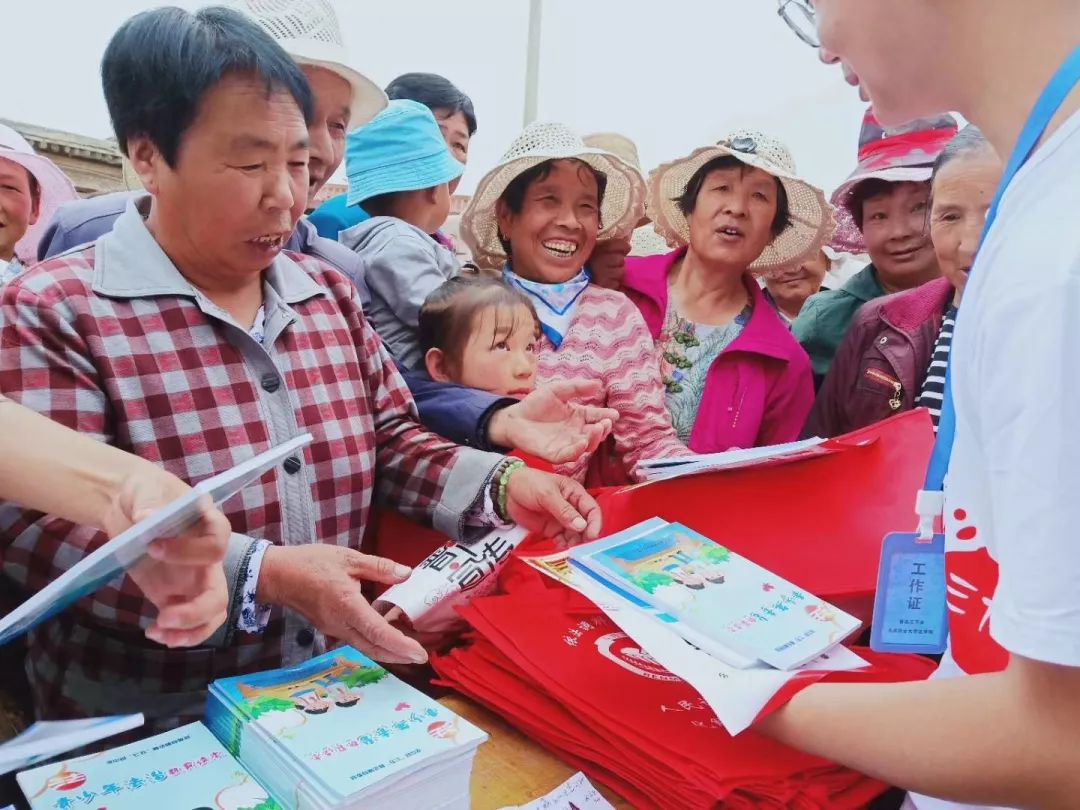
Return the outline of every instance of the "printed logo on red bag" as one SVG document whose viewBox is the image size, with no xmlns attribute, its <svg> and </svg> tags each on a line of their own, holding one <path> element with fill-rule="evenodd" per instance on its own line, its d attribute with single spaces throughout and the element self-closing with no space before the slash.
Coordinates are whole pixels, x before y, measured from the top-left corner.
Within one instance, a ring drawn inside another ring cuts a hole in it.
<svg viewBox="0 0 1080 810">
<path fill-rule="evenodd" d="M 636 642 L 624 633 L 609 633 L 597 638 L 595 643 L 600 654 L 626 670 L 639 676 L 655 680 L 671 682 L 679 682 L 681 679 L 671 673 L 646 652 L 640 648 Z"/>
</svg>

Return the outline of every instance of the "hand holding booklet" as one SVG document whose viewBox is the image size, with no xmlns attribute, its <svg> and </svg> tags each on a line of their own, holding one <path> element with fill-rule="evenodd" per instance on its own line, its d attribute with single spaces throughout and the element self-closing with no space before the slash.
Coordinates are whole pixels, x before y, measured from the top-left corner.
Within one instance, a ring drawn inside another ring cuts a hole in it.
<svg viewBox="0 0 1080 810">
<path fill-rule="evenodd" d="M 313 437 L 308 433 L 263 452 L 223 473 L 202 481 L 187 493 L 110 540 L 0 620 L 0 645 L 7 643 L 102 587 L 143 558 L 150 543 L 159 538 L 174 536 L 194 524 L 202 514 L 201 500 L 205 497 L 219 505 L 249 484 L 260 478 L 275 465 L 309 444 Z"/>
</svg>

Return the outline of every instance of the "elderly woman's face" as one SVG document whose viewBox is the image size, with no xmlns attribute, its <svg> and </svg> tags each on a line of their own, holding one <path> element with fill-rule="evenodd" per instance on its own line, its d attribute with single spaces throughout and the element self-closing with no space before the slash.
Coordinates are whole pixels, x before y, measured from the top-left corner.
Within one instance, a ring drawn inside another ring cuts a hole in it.
<svg viewBox="0 0 1080 810">
<path fill-rule="evenodd" d="M 303 114 L 291 96 L 281 90 L 268 92 L 264 81 L 229 75 L 203 96 L 195 119 L 181 139 L 174 166 L 170 168 L 154 147 L 145 140 L 135 139 L 129 145 L 133 160 L 148 190 L 155 196 L 150 222 L 156 236 L 168 247 L 172 261 L 182 270 L 188 262 L 228 277 L 249 277 L 267 268 L 283 248 L 305 208 L 308 192 L 308 133 Z"/>
<path fill-rule="evenodd" d="M 946 164 L 938 173 L 933 183 L 932 204 L 930 218 L 933 245 L 942 274 L 952 283 L 957 292 L 957 302 L 962 293 L 972 266 L 990 206 L 1003 170 L 1001 160 L 989 150 L 985 153 L 958 157 Z"/>
<path fill-rule="evenodd" d="M 513 270 L 522 277 L 542 283 L 561 283 L 573 278 L 581 269 L 594 250 L 600 225 L 600 200 L 597 179 L 587 165 L 575 160 L 559 160 L 552 162 L 548 176 L 533 180 L 526 189 L 521 211 L 513 214 L 501 199 L 496 209 L 500 232 L 510 244 Z"/>
<path fill-rule="evenodd" d="M 24 235 L 29 227 L 37 221 L 38 213 L 38 202 L 32 191 L 30 175 L 24 167 L 12 161 L 0 158 L 0 260 L 9 261 L 14 255 L 15 246 Z"/>
<path fill-rule="evenodd" d="M 705 176 L 688 220 L 691 248 L 698 258 L 708 263 L 738 268 L 741 273 L 758 258 L 772 239 L 772 224 L 775 218 L 778 204 L 777 179 L 761 169 L 747 166 L 713 170 Z"/>
</svg>

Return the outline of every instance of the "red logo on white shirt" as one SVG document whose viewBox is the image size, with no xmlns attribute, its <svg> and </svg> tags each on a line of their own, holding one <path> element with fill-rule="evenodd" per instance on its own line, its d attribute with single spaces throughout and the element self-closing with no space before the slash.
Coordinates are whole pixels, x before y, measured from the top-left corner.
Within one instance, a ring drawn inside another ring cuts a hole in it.
<svg viewBox="0 0 1080 810">
<path fill-rule="evenodd" d="M 989 636 L 989 614 L 999 575 L 998 565 L 985 547 L 969 550 L 963 547 L 973 545 L 979 532 L 975 525 L 963 525 L 967 520 L 967 512 L 958 508 L 952 515 L 961 524 L 954 536 L 961 550 L 951 550 L 946 553 L 946 580 L 951 652 L 956 664 L 969 675 L 1003 670 L 1008 662 L 1008 652 Z"/>
</svg>

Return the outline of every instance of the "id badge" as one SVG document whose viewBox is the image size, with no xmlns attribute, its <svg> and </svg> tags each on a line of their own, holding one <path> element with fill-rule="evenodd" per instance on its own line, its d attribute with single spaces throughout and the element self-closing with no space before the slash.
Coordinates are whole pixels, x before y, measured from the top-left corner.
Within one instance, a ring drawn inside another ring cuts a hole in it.
<svg viewBox="0 0 1080 810">
<path fill-rule="evenodd" d="M 946 650 L 948 631 L 945 570 L 944 535 L 936 533 L 931 541 L 920 540 L 918 533 L 894 533 L 884 537 L 872 621 L 870 646 L 874 651 L 896 653 L 941 654 Z"/>
</svg>

